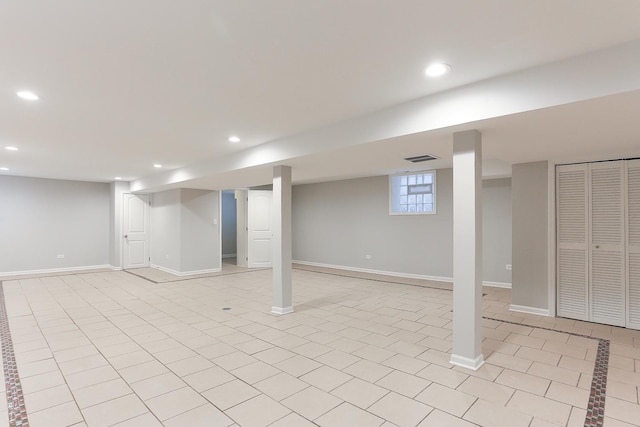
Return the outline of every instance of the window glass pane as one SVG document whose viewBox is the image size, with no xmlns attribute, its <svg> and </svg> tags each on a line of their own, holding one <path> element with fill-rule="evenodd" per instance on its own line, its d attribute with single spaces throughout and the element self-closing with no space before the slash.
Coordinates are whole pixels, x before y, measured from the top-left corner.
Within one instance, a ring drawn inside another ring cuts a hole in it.
<svg viewBox="0 0 640 427">
<path fill-rule="evenodd" d="M 424 183 L 433 183 L 433 175 L 431 174 L 425 174 L 424 177 Z"/>
<path fill-rule="evenodd" d="M 408 198 L 408 203 L 411 204 L 415 204 L 416 202 L 416 196 L 414 195 L 409 195 Z"/>
<path fill-rule="evenodd" d="M 407 203 L 407 196 L 400 196 L 400 201 L 398 202 L 402 205 L 406 205 Z"/>
<path fill-rule="evenodd" d="M 433 204 L 426 204 L 425 207 L 425 211 L 429 212 L 433 212 Z"/>
<path fill-rule="evenodd" d="M 401 184 L 402 186 L 406 186 L 407 184 L 407 176 L 402 176 L 401 179 Z"/>
<path fill-rule="evenodd" d="M 406 186 L 401 186 L 400 189 L 400 195 L 406 195 L 407 193 L 407 191 L 408 187 Z"/>
<path fill-rule="evenodd" d="M 423 196 L 424 195 L 421 194 L 417 195 L 417 203 L 419 203 L 419 204 L 423 203 Z"/>
<path fill-rule="evenodd" d="M 423 175 L 417 175 L 417 182 L 415 183 L 419 184 L 422 184 L 423 182 Z"/>
<path fill-rule="evenodd" d="M 417 212 L 423 212 L 423 204 L 418 204 L 417 207 Z"/>
<path fill-rule="evenodd" d="M 403 175 L 390 176 L 389 181 L 390 195 L 389 199 L 390 203 L 390 213 L 410 213 L 415 214 L 435 212 L 435 199 L 434 195 L 435 189 L 435 172 L 429 172 L 425 173 L 418 173 Z"/>
<path fill-rule="evenodd" d="M 415 185 L 416 183 L 416 177 L 415 175 L 412 175 L 408 176 L 408 184 L 411 185 Z"/>
<path fill-rule="evenodd" d="M 408 212 L 415 212 L 416 210 L 416 206 L 414 205 L 409 205 L 408 208 Z"/>
<path fill-rule="evenodd" d="M 400 207 L 400 211 L 403 212 L 407 212 L 408 210 L 408 208 L 406 204 L 405 205 L 401 205 Z"/>
<path fill-rule="evenodd" d="M 424 203 L 433 203 L 433 194 L 425 194 L 424 197 Z"/>
</svg>

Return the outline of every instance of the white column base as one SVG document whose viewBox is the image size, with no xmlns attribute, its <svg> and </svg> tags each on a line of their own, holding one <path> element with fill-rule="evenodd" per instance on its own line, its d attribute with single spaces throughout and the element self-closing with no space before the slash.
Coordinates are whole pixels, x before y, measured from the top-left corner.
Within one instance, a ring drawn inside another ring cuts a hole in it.
<svg viewBox="0 0 640 427">
<path fill-rule="evenodd" d="M 282 308 L 280 307 L 274 307 L 276 306 L 272 307 L 271 313 L 281 315 L 288 314 L 293 312 L 293 307 L 291 306 Z"/>
<path fill-rule="evenodd" d="M 457 366 L 475 371 L 477 371 L 484 363 L 484 359 L 482 354 L 475 358 L 476 359 L 471 359 L 466 357 L 452 354 L 451 357 L 450 363 Z"/>
</svg>

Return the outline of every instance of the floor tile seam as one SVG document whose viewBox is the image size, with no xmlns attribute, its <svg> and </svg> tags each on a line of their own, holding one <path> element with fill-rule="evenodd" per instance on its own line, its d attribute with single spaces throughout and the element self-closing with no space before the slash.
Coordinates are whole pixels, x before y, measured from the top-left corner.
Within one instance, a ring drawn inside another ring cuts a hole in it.
<svg viewBox="0 0 640 427">
<path fill-rule="evenodd" d="M 191 278 L 187 277 L 179 279 L 171 280 L 163 280 L 157 281 L 143 275 L 135 273 L 129 270 L 121 270 L 124 272 L 143 279 L 147 281 L 155 284 L 159 284 L 172 283 L 186 281 L 219 277 L 255 272 L 269 270 L 264 268 L 260 268 L 258 269 L 252 269 L 245 271 L 237 271 L 226 273 L 206 275 L 206 276 L 193 277 Z"/>
</svg>

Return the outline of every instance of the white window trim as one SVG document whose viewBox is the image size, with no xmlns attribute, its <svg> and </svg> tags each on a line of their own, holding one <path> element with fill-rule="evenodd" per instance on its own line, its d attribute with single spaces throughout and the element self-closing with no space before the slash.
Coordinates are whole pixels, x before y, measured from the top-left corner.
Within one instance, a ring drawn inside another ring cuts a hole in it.
<svg viewBox="0 0 640 427">
<path fill-rule="evenodd" d="M 407 215 L 411 216 L 418 215 L 433 215 L 437 214 L 437 175 L 436 170 L 426 170 L 422 171 L 417 171 L 407 172 L 391 175 L 389 175 L 388 186 L 388 197 L 389 215 L 397 216 L 398 215 L 406 216 Z M 433 202 L 434 208 L 432 212 L 394 212 L 392 209 L 393 204 L 392 183 L 392 179 L 396 177 L 422 174 L 431 173 L 433 174 Z"/>
</svg>

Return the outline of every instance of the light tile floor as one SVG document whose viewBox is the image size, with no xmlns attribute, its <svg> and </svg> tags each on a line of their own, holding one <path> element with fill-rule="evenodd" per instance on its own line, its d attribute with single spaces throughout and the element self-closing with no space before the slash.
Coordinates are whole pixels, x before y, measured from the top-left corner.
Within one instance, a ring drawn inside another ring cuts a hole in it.
<svg viewBox="0 0 640 427">
<path fill-rule="evenodd" d="M 451 285 L 298 267 L 294 271 L 294 313 L 283 316 L 271 315 L 271 271 L 236 271 L 230 274 L 179 280 L 152 271 L 158 281 L 123 272 L 99 272 L 3 281 L 12 338 L 31 427 L 82 426 L 249 426 L 421 426 L 584 426 L 598 341 L 567 334 L 574 333 L 607 339 L 611 341 L 605 417 L 605 427 L 640 426 L 640 332 L 583 322 L 509 312 L 510 290 L 485 288 L 484 316 L 498 320 L 483 320 L 485 365 L 475 373 L 450 365 L 452 302 Z M 0 415 L 0 426 L 7 425 L 7 411 Z"/>
</svg>

